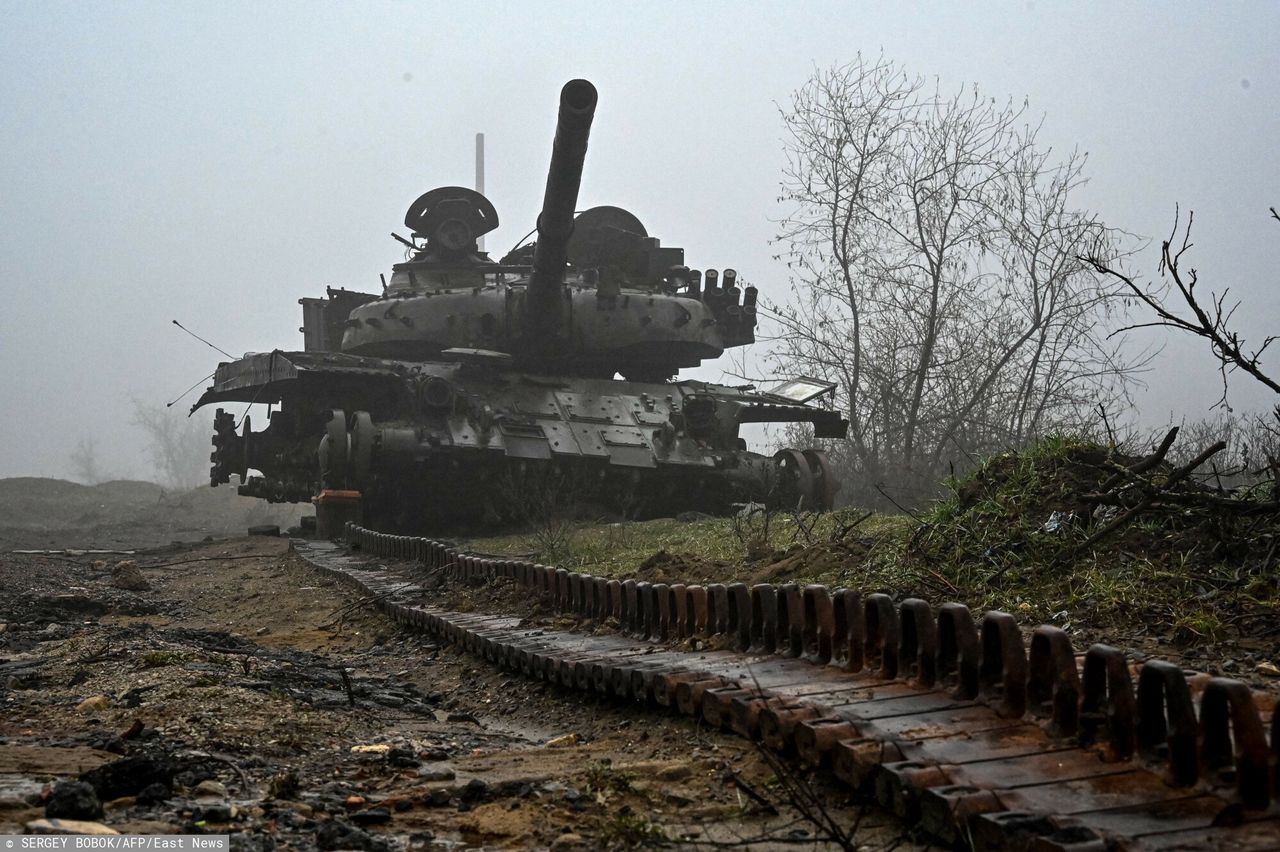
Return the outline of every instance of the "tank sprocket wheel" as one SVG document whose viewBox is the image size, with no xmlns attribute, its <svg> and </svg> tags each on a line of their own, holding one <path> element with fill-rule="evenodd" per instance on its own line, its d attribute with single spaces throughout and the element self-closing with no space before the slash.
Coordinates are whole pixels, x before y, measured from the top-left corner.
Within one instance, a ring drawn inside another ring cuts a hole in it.
<svg viewBox="0 0 1280 852">
<path fill-rule="evenodd" d="M 335 489 L 342 489 L 346 488 L 349 448 L 345 412 L 341 409 L 334 409 L 329 412 L 329 418 L 325 427 L 325 434 L 321 441 L 317 452 L 320 468 L 322 488 Z"/>
<path fill-rule="evenodd" d="M 239 466 L 237 459 L 240 448 L 240 441 L 235 431 L 235 417 L 230 413 L 220 408 L 215 411 L 214 424 L 214 433 L 211 440 L 213 449 L 210 455 L 210 482 L 212 487 L 229 482 L 230 473 L 237 472 Z"/>
<path fill-rule="evenodd" d="M 812 494 L 817 511 L 829 511 L 834 508 L 836 494 L 841 485 L 839 479 L 835 476 L 828 459 L 824 451 L 813 449 L 805 449 L 802 454 L 808 461 L 813 474 L 814 481 Z"/>
<path fill-rule="evenodd" d="M 365 411 L 356 411 L 352 417 L 349 448 L 350 462 L 349 482 L 352 486 L 362 491 L 370 485 L 371 462 L 374 425 L 370 414 Z"/>
<path fill-rule="evenodd" d="M 779 469 L 785 472 L 793 479 L 797 496 L 796 508 L 800 510 L 812 510 L 814 487 L 814 475 L 808 459 L 800 451 L 793 449 L 784 449 L 777 452 L 774 457 L 778 463 Z"/>
</svg>

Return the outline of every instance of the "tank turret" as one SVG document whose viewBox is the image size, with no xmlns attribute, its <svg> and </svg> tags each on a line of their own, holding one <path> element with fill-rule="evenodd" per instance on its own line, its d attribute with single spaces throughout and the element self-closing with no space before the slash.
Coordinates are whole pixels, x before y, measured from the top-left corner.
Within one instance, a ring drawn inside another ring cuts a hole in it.
<svg viewBox="0 0 1280 852">
<path fill-rule="evenodd" d="M 476 191 L 454 186 L 433 190 L 416 199 L 404 218 L 412 238 L 396 237 L 411 250 L 408 260 L 395 266 L 385 292 L 350 310 L 350 297 L 336 311 L 342 314 L 341 352 L 365 356 L 419 360 L 446 358 L 449 350 L 480 350 L 506 355 L 523 370 L 609 379 L 616 374 L 635 380 L 667 380 L 683 369 L 719 356 L 726 348 L 754 342 L 755 290 L 732 287 L 733 272 L 725 272 L 726 287 L 717 287 L 718 273 L 709 269 L 704 290 L 700 273 L 685 266 L 683 249 L 662 246 L 632 213 L 615 206 L 597 206 L 574 215 L 598 93 L 588 80 L 573 80 L 563 87 L 541 211 L 536 222 L 537 240 L 496 262 L 477 248 L 476 238 L 497 226 L 497 214 L 491 203 Z"/>
<path fill-rule="evenodd" d="M 197 406 L 232 401 L 272 405 L 268 427 L 258 432 L 220 408 L 215 418 L 211 478 L 215 485 L 240 475 L 242 493 L 275 501 L 302 501 L 327 491 L 358 491 L 370 523 L 409 529 L 480 517 L 513 479 L 541 470 L 563 475 L 607 505 L 618 504 L 639 515 L 670 514 L 684 510 L 719 511 L 746 500 L 819 509 L 831 506 L 838 485 L 820 451 L 790 449 L 771 456 L 748 451 L 739 431 L 745 423 L 807 422 L 817 438 L 843 436 L 848 424 L 827 404 L 835 385 L 803 378 L 768 391 L 672 379 L 679 371 L 754 340 L 756 292 L 731 269 L 689 269 L 681 248 L 662 245 L 632 213 L 615 206 L 599 206 L 575 213 L 597 93 L 591 82 L 574 80 L 563 86 L 536 240 L 495 261 L 479 247 L 478 238 L 498 226 L 498 212 L 484 195 L 461 186 L 444 186 L 418 196 L 404 216 L 409 236 L 392 235 L 408 250 L 378 294 L 331 288 L 325 298 L 303 298 L 305 351 L 256 354 L 220 366 Z"/>
</svg>

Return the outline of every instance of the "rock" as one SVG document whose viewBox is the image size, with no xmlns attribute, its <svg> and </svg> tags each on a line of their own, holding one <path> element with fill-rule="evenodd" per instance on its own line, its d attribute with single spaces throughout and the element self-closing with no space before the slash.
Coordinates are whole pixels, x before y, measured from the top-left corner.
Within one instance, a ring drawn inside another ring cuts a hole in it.
<svg viewBox="0 0 1280 852">
<path fill-rule="evenodd" d="M 447 713 L 444 721 L 449 722 L 463 722 L 475 724 L 479 724 L 479 720 L 475 716 L 470 713 L 458 711 L 452 711 Z"/>
<path fill-rule="evenodd" d="M 79 703 L 76 709 L 83 713 L 95 713 L 104 711 L 110 708 L 111 704 L 110 700 L 104 695 L 99 694 L 86 699 Z"/>
<path fill-rule="evenodd" d="M 131 795 L 138 795 L 144 788 L 159 783 L 171 788 L 174 776 L 173 766 L 148 757 L 136 756 L 123 758 L 101 766 L 82 774 L 79 779 L 92 785 L 100 800 L 109 800 Z"/>
<path fill-rule="evenodd" d="M 192 790 L 193 796 L 197 799 L 226 799 L 228 795 L 227 787 L 217 780 L 205 779 L 197 784 Z"/>
<path fill-rule="evenodd" d="M 160 782 L 150 784 L 138 792 L 136 798 L 136 803 L 141 806 L 148 807 L 154 805 L 160 804 L 172 798 L 172 791 L 168 785 Z"/>
<path fill-rule="evenodd" d="M 361 744 L 350 747 L 350 752 L 354 754 L 366 754 L 385 755 L 389 753 L 392 747 L 388 744 Z"/>
<path fill-rule="evenodd" d="M 571 733 L 549 739 L 545 744 L 546 748 L 563 748 L 577 746 L 579 742 L 577 733 Z"/>
<path fill-rule="evenodd" d="M 26 823 L 24 828 L 26 834 L 37 835 L 119 835 L 118 831 L 100 823 L 87 821 L 53 818 L 55 819 L 38 819 Z"/>
<path fill-rule="evenodd" d="M 366 800 L 364 797 L 357 795 L 349 795 L 344 802 L 346 808 L 351 809 L 356 809 L 361 808 L 366 804 Z"/>
<path fill-rule="evenodd" d="M 424 799 L 425 803 L 430 806 L 443 806 L 448 804 L 452 798 L 451 791 L 447 789 L 440 788 L 431 791 Z"/>
<path fill-rule="evenodd" d="M 264 626 L 259 628 L 255 631 L 255 635 L 260 636 L 268 635 L 271 631 L 269 627 Z"/>
<path fill-rule="evenodd" d="M 1263 661 L 1256 666 L 1256 671 L 1261 675 L 1267 677 L 1280 677 L 1280 668 L 1275 663 L 1268 661 Z"/>
<path fill-rule="evenodd" d="M 391 815 L 387 808 L 383 807 L 377 807 L 351 814 L 349 818 L 353 823 L 362 826 L 380 825 L 390 821 Z"/>
<path fill-rule="evenodd" d="M 269 793 L 273 798 L 290 799 L 296 796 L 300 788 L 300 780 L 296 772 L 292 770 L 287 770 L 274 776 L 269 783 Z"/>
<path fill-rule="evenodd" d="M 229 804 L 217 803 L 200 807 L 197 812 L 200 819 L 206 822 L 221 824 L 230 822 L 233 816 L 233 809 Z"/>
<path fill-rule="evenodd" d="M 446 765 L 444 766 L 423 766 L 419 768 L 418 773 L 421 780 L 426 781 L 450 781 L 456 779 L 456 772 L 450 767 Z"/>
<path fill-rule="evenodd" d="M 413 809 L 413 802 L 409 799 L 397 799 L 394 803 L 393 807 L 396 812 L 404 812 Z"/>
<path fill-rule="evenodd" d="M 280 534 L 279 525 L 256 525 L 249 527 L 247 531 L 249 536 L 261 536 L 278 537 Z"/>
<path fill-rule="evenodd" d="M 399 768 L 415 768 L 419 766 L 421 761 L 417 759 L 413 750 L 409 748 L 399 747 L 394 747 L 388 752 L 386 757 L 387 763 L 391 766 Z"/>
<path fill-rule="evenodd" d="M 264 833 L 234 832 L 229 835 L 229 844 L 231 852 L 274 852 L 276 845 L 275 839 L 272 835 Z"/>
<path fill-rule="evenodd" d="M 36 604 L 39 609 L 76 613 L 82 615 L 97 616 L 106 614 L 110 608 L 106 603 L 81 595 L 69 594 L 48 595 L 37 599 Z"/>
<path fill-rule="evenodd" d="M 386 841 L 375 837 L 357 827 L 342 821 L 332 820 L 321 825 L 317 830 L 315 839 L 317 848 L 325 852 L 332 850 L 361 850 L 365 852 L 380 852 L 389 848 Z"/>
<path fill-rule="evenodd" d="M 92 785 L 81 781 L 59 782 L 53 789 L 45 809 L 45 815 L 49 818 L 60 818 L 74 820 L 93 820 L 101 818 L 104 812 L 102 805 Z"/>
<path fill-rule="evenodd" d="M 688 778 L 692 773 L 691 768 L 686 764 L 677 764 L 664 767 L 658 771 L 656 777 L 665 781 L 679 781 Z"/>
<path fill-rule="evenodd" d="M 581 847 L 585 845 L 585 839 L 580 835 L 573 833 L 566 833 L 558 836 L 550 845 L 550 850 L 563 850 L 577 848 Z"/>
<path fill-rule="evenodd" d="M 481 801 L 488 795 L 488 784 L 480 779 L 473 778 L 457 792 L 458 797 L 465 803 L 473 803 Z"/>
<path fill-rule="evenodd" d="M 150 589 L 150 585 L 134 561 L 126 560 L 118 563 L 113 567 L 111 583 L 114 587 L 131 591 L 146 591 Z"/>
</svg>

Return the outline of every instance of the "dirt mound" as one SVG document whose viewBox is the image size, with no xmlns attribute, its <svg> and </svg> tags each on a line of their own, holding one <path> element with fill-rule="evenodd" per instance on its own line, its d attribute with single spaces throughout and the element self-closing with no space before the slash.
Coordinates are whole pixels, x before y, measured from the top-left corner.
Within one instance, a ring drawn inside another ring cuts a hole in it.
<svg viewBox="0 0 1280 852">
<path fill-rule="evenodd" d="M 153 483 L 129 480 L 117 480 L 89 486 L 58 479 L 31 477 L 0 479 L 0 548 L 134 548 L 166 544 L 174 540 L 193 541 L 209 536 L 242 535 L 248 526 L 260 524 L 293 525 L 309 506 L 273 506 L 252 498 L 240 497 L 234 487 L 208 488 L 174 491 Z"/>
<path fill-rule="evenodd" d="M 823 581 L 856 567 L 866 558 L 869 548 L 868 543 L 860 539 L 854 539 L 850 541 L 820 542 L 806 546 L 796 545 L 784 551 L 779 551 L 766 558 L 758 560 L 750 566 L 749 583 L 805 583 Z"/>
<path fill-rule="evenodd" d="M 120 521 L 137 513 L 158 500 L 164 492 L 159 486 L 150 483 L 122 480 L 88 486 L 62 480 L 30 477 L 0 480 L 0 508 L 5 526 L 37 528 L 41 529 Z"/>
<path fill-rule="evenodd" d="M 656 583 L 703 583 L 732 582 L 738 578 L 739 567 L 732 563 L 709 559 L 683 553 L 671 553 L 663 549 L 646 558 L 638 567 L 635 573 L 635 579 Z"/>
<path fill-rule="evenodd" d="M 1121 467 L 1130 467 L 1141 459 L 1090 443 L 1068 443 L 1044 452 L 1010 452 L 991 458 L 969 478 L 958 485 L 954 500 L 959 511 L 970 511 L 986 499 L 1013 506 L 1020 514 L 1047 517 L 1051 512 L 1079 506 L 1079 496 L 1097 491 Z"/>
</svg>

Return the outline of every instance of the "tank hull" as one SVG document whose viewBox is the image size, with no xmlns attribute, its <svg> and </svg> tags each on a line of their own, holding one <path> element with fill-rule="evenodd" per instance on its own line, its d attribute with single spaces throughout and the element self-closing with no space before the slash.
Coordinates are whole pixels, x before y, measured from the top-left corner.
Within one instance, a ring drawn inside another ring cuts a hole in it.
<svg viewBox="0 0 1280 852">
<path fill-rule="evenodd" d="M 253 355 L 221 366 L 198 406 L 219 403 L 267 403 L 272 409 L 269 428 L 254 433 L 251 423 L 235 423 L 223 408 L 216 417 L 212 477 L 215 486 L 239 475 L 241 493 L 274 501 L 307 501 L 325 489 L 360 491 L 369 521 L 400 529 L 434 529 L 519 515 L 518 505 L 550 500 L 593 506 L 634 518 L 665 516 L 691 510 L 721 514 L 739 503 L 756 502 L 778 507 L 828 508 L 829 499 L 816 482 L 786 472 L 778 458 L 749 451 L 739 437 L 739 427 L 752 422 L 809 421 L 820 431 L 841 423 L 834 413 L 765 393 L 700 382 L 648 383 L 531 374 L 510 369 L 503 355 L 473 350 L 450 353 L 457 361 L 411 362 L 330 353 L 278 351 Z"/>
</svg>

